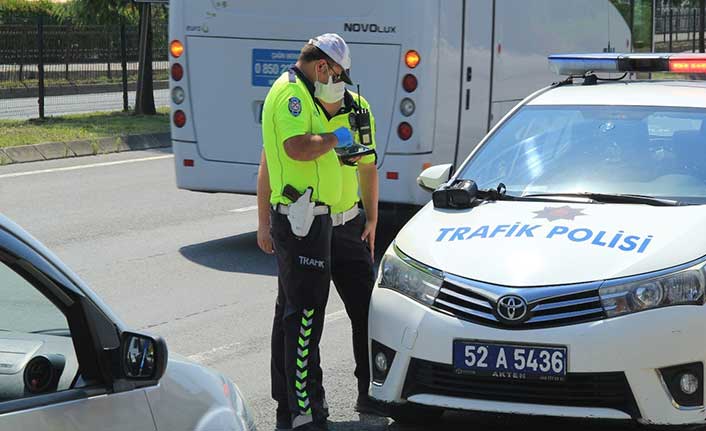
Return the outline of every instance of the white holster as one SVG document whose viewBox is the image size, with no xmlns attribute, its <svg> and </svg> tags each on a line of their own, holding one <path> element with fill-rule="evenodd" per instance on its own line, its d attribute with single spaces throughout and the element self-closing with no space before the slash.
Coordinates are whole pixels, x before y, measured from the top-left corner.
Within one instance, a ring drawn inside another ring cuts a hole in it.
<svg viewBox="0 0 706 431">
<path fill-rule="evenodd" d="M 307 236 L 313 223 L 315 215 L 316 216 L 330 213 L 328 206 L 317 206 L 310 200 L 313 192 L 313 188 L 308 188 L 296 201 L 289 205 L 278 205 L 276 211 L 281 214 L 286 215 L 290 223 L 291 229 L 293 234 L 302 238 Z"/>
</svg>

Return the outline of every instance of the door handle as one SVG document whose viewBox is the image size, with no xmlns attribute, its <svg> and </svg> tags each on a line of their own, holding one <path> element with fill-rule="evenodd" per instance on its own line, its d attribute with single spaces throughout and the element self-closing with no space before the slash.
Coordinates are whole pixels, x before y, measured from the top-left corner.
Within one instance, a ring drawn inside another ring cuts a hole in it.
<svg viewBox="0 0 706 431">
<path fill-rule="evenodd" d="M 466 89 L 466 91 L 465 110 L 469 110 L 470 104 L 470 89 Z M 471 82 L 472 78 L 472 67 L 467 67 L 466 74 L 466 82 Z"/>
</svg>

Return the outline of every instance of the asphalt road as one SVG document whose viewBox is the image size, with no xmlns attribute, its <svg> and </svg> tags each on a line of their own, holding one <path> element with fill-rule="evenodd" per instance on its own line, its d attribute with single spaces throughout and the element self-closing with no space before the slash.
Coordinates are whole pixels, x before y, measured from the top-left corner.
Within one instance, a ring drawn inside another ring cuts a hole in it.
<svg viewBox="0 0 706 431">
<path fill-rule="evenodd" d="M 61 96 L 51 96 L 45 97 L 45 116 L 54 116 L 105 111 L 120 111 L 123 107 L 123 92 L 105 93 Z M 38 104 L 37 97 L 32 98 L 0 99 L 0 119 L 13 119 L 17 120 L 34 118 L 38 118 Z M 169 89 L 154 90 L 155 106 L 160 107 L 169 105 Z M 135 106 L 135 91 L 128 93 L 129 106 Z"/>
<path fill-rule="evenodd" d="M 172 156 L 166 150 L 126 153 L 0 167 L 0 211 L 23 226 L 54 251 L 70 266 L 132 327 L 160 334 L 166 338 L 170 350 L 225 373 L 238 384 L 251 406 L 260 431 L 274 428 L 274 405 L 269 396 L 269 337 L 276 290 L 276 267 L 274 259 L 260 252 L 256 245 L 256 225 L 255 198 L 251 196 L 194 193 L 176 190 Z M 385 419 L 354 414 L 355 387 L 349 324 L 340 300 L 332 289 L 322 344 L 322 354 L 332 430 L 367 430 L 406 429 Z M 449 430 L 525 431 L 531 429 L 616 430 L 620 428 L 541 419 L 529 420 L 465 414 L 446 414 L 441 423 L 426 429 Z M 381 252 L 401 222 L 400 217 L 383 217 L 385 227 L 377 247 Z"/>
</svg>

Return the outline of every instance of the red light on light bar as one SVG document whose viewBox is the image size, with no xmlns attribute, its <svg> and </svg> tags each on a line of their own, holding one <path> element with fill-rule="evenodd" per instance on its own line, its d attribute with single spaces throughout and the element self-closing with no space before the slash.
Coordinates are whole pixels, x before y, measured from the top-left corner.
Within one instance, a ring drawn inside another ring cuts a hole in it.
<svg viewBox="0 0 706 431">
<path fill-rule="evenodd" d="M 699 73 L 703 74 L 706 73 L 706 56 L 701 56 L 698 58 L 679 58 L 669 59 L 669 71 L 675 73 Z"/>
<path fill-rule="evenodd" d="M 397 172 L 387 172 L 386 174 L 386 178 L 390 180 L 398 180 L 399 178 L 399 173 Z"/>
<path fill-rule="evenodd" d="M 192 159 L 184 159 L 183 162 L 184 167 L 193 167 L 194 165 L 194 160 Z"/>
</svg>

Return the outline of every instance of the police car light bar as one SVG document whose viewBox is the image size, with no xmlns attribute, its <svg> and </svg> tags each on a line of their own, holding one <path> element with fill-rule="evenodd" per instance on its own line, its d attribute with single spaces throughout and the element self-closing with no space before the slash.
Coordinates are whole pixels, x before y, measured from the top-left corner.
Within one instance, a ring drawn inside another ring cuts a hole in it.
<svg viewBox="0 0 706 431">
<path fill-rule="evenodd" d="M 590 53 L 586 54 L 556 54 L 548 57 L 551 70 L 558 74 L 563 75 L 584 76 L 588 71 L 610 73 L 641 72 L 702 73 L 706 73 L 706 55 L 702 54 L 645 53 L 631 53 L 627 54 L 613 53 Z"/>
</svg>

